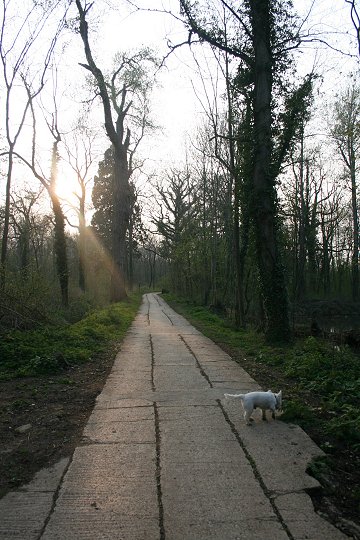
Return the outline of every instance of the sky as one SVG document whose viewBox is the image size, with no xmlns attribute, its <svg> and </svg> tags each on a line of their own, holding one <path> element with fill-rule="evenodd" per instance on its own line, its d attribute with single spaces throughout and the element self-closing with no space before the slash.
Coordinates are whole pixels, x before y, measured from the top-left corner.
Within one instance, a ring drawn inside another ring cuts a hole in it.
<svg viewBox="0 0 360 540">
<path fill-rule="evenodd" d="M 217 65 L 208 47 L 196 46 L 191 49 L 184 45 L 168 57 L 165 67 L 157 74 L 158 86 L 153 94 L 152 103 L 153 118 L 159 127 L 141 146 L 141 156 L 147 159 L 145 170 L 148 175 L 157 174 L 173 165 L 184 162 L 189 136 L 205 117 L 203 104 L 206 100 L 194 55 L 202 66 L 209 65 L 205 76 L 208 86 L 211 77 L 216 76 Z M 168 54 L 168 41 L 177 44 L 186 40 L 187 33 L 182 24 L 176 17 L 179 13 L 179 0 L 133 0 L 145 10 L 135 10 L 127 0 L 95 0 L 92 17 L 89 21 L 90 41 L 99 66 L 110 69 L 113 56 L 117 51 L 133 49 L 146 45 L 156 49 L 160 58 Z M 294 0 L 294 6 L 300 17 L 306 20 L 305 28 L 312 32 L 327 32 L 326 38 L 333 48 L 352 53 L 356 58 L 341 54 L 319 42 L 306 44 L 296 54 L 300 75 L 309 72 L 314 65 L 323 78 L 317 92 L 322 100 L 330 103 L 341 86 L 345 83 L 347 74 L 357 68 L 357 48 L 354 38 L 355 32 L 350 19 L 350 6 L 343 0 Z M 59 67 L 59 85 L 58 100 L 60 128 L 67 133 L 77 115 L 83 95 L 85 70 L 79 66 L 79 62 L 84 62 L 84 54 L 80 37 L 69 33 L 67 39 L 67 46 L 63 41 L 63 53 Z M 101 157 L 108 144 L 102 128 L 103 122 L 101 108 L 92 113 L 100 135 L 97 151 Z M 43 136 L 39 137 L 39 146 L 43 149 L 45 166 L 49 163 L 49 137 L 45 129 Z M 51 87 L 49 83 L 44 93 L 43 101 L 50 111 L 52 98 Z M 71 186 L 70 174 L 63 164 L 63 181 L 64 185 Z M 4 193 L 4 179 L 0 177 L 0 193 Z M 144 187 L 147 179 L 146 174 L 140 181 Z M 25 131 L 21 145 L 30 134 Z M 150 4 L 155 11 L 151 12 L 147 9 Z M 163 12 L 172 11 L 175 17 Z M 98 166 L 94 166 L 94 175 Z"/>
<path fill-rule="evenodd" d="M 184 133 L 190 132 L 202 113 L 202 106 L 194 97 L 193 84 L 198 78 L 198 71 L 189 47 L 185 46 L 168 56 L 165 67 L 157 75 L 159 86 L 154 92 L 152 100 L 152 110 L 158 126 L 162 128 L 163 136 L 160 129 L 158 135 L 159 142 L 155 150 L 158 159 L 165 160 L 171 159 L 175 161 L 179 159 L 179 148 L 182 155 L 184 148 Z M 119 12 L 118 22 L 110 19 L 105 20 L 104 42 L 104 48 L 110 51 L 114 49 L 114 35 L 116 35 L 116 47 L 121 50 L 136 48 L 142 45 L 148 45 L 156 50 L 161 59 L 169 53 L 168 40 L 175 44 L 187 40 L 187 33 L 182 23 L 166 13 L 143 11 L 134 12 L 132 8 L 126 16 Z M 156 0 L 150 3 L 156 9 L 171 9 L 173 13 L 178 14 L 179 2 L 175 0 L 170 0 L 166 2 Z M 125 13 L 130 9 L 126 1 L 122 5 Z M 138 4 L 145 6 L 151 2 L 143 1 Z"/>
<path fill-rule="evenodd" d="M 157 123 L 163 128 L 163 132 L 159 131 L 156 137 L 152 137 L 153 148 L 157 161 L 183 160 L 186 134 L 192 132 L 195 126 L 201 122 L 204 115 L 202 102 L 206 101 L 193 53 L 203 66 L 207 63 L 210 67 L 205 76 L 206 80 L 216 73 L 217 66 L 212 54 L 207 47 L 193 46 L 192 51 L 186 46 L 176 50 L 167 60 L 166 67 L 158 76 L 161 86 L 154 93 L 152 106 Z M 167 40 L 174 44 L 187 40 L 187 33 L 181 22 L 160 10 L 171 11 L 177 16 L 179 12 L 179 0 L 137 0 L 136 4 L 146 10 L 136 12 L 126 0 L 122 0 L 117 15 L 110 17 L 104 16 L 103 39 L 99 46 L 99 50 L 107 50 L 110 57 L 114 50 L 135 48 L 144 43 L 158 50 L 160 57 L 168 53 Z M 343 0 L 294 0 L 294 6 L 301 19 L 307 18 L 305 27 L 312 33 L 326 32 L 326 39 L 333 47 L 357 55 L 356 45 L 353 38 L 355 34 L 350 18 L 350 6 Z M 317 71 L 323 77 L 321 90 L 329 100 L 343 83 L 346 78 L 347 73 L 355 69 L 356 60 L 332 50 L 321 42 L 313 42 L 302 46 L 296 57 L 299 67 L 299 72 L 303 75 L 308 72 L 315 66 Z M 149 6 L 158 11 L 150 12 L 145 9 Z M 194 96 L 194 86 L 198 96 Z"/>
</svg>

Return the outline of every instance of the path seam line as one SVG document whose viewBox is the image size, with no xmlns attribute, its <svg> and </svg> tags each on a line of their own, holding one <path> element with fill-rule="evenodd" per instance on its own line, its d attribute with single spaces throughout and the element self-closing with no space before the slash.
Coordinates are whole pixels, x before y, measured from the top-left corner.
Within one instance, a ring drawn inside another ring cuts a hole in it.
<svg viewBox="0 0 360 540">
<path fill-rule="evenodd" d="M 155 426 L 156 446 L 156 475 L 157 495 L 159 514 L 159 522 L 160 540 L 165 540 L 164 514 L 163 502 L 162 497 L 161 474 L 161 440 L 160 425 L 158 407 L 156 402 L 153 403 L 154 409 Z"/>
<path fill-rule="evenodd" d="M 170 322 L 173 327 L 174 325 L 174 324 L 172 320 L 168 314 L 166 313 L 164 309 L 161 310 L 163 314 L 167 317 Z"/>
<path fill-rule="evenodd" d="M 180 338 L 180 339 L 185 345 L 191 354 L 194 358 L 201 375 L 203 376 L 211 388 L 213 388 L 213 385 L 209 377 L 201 365 L 198 359 L 188 343 L 185 341 L 184 337 L 180 334 L 178 334 Z"/>
<path fill-rule="evenodd" d="M 295 540 L 276 505 L 274 500 L 271 496 L 270 492 L 267 487 L 258 469 L 254 460 L 240 436 L 234 424 L 230 419 L 220 399 L 216 399 L 216 401 L 223 414 L 224 417 L 229 426 L 237 441 L 241 447 L 253 471 L 255 477 L 272 507 L 274 512 L 280 523 L 287 535 L 290 540 Z"/>
<path fill-rule="evenodd" d="M 47 517 L 46 518 L 37 538 L 37 540 L 41 540 L 42 537 L 45 532 L 47 526 L 55 510 L 55 509 L 59 495 L 60 490 L 63 484 L 64 478 L 73 460 L 74 452 L 76 451 L 74 451 L 70 458 L 68 463 L 65 468 L 62 474 L 57 487 L 53 494 L 53 498 L 51 507 Z"/>
<path fill-rule="evenodd" d="M 149 334 L 149 338 L 151 354 L 151 384 L 152 392 L 155 392 L 156 390 L 155 380 L 154 376 L 155 364 L 155 358 L 153 342 L 152 338 L 152 334 Z"/>
<path fill-rule="evenodd" d="M 148 295 L 146 295 L 147 305 L 147 325 L 150 326 L 150 303 Z"/>
</svg>

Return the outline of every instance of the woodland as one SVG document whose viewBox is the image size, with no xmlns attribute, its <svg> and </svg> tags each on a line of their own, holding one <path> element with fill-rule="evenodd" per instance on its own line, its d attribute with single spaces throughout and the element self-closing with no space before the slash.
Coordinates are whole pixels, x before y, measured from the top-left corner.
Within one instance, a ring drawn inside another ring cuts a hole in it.
<svg viewBox="0 0 360 540">
<path fill-rule="evenodd" d="M 115 53 L 112 71 L 100 64 L 88 31 L 94 4 L 78 2 L 30 3 L 22 19 L 14 11 L 14 1 L 3 2 L 1 40 L 3 115 L 2 144 L 2 175 L 5 186 L 1 209 L 1 323 L 3 327 L 35 325 L 56 302 L 66 310 L 73 301 L 81 303 L 124 300 L 128 288 L 141 285 L 164 288 L 221 311 L 239 327 L 252 323 L 263 329 L 271 340 L 287 339 L 296 307 L 311 300 L 337 300 L 356 303 L 359 299 L 357 169 L 359 146 L 360 87 L 356 72 L 351 74 L 332 102 L 326 137 L 321 143 L 308 143 L 318 78 L 315 68 L 303 77 L 297 76 L 293 56 L 303 42 L 318 39 L 304 32 L 290 2 L 245 2 L 238 8 L 226 2 L 212 2 L 205 11 L 185 0 L 176 11 L 188 32 L 187 43 L 169 43 L 169 52 L 181 46 L 209 46 L 222 74 L 222 92 L 215 107 L 209 103 L 207 115 L 192 137 L 192 150 L 183 166 L 168 167 L 152 182 L 155 204 L 150 221 L 143 219 L 141 197 L 134 178 L 143 165 L 138 146 L 155 130 L 150 108 L 150 97 L 157 73 L 166 61 L 149 48 Z M 66 51 L 63 35 L 71 35 L 83 44 L 83 83 L 87 85 L 87 100 L 70 135 L 62 133 L 57 80 L 61 72 L 61 47 Z M 100 120 L 109 144 L 98 164 L 97 174 L 90 178 L 95 160 L 96 130 L 85 123 L 86 108 L 96 105 L 101 108 Z M 59 162 L 66 162 L 77 182 L 72 202 L 61 197 Z M 46 119 L 49 154 L 44 159 L 39 139 L 39 114 Z M 19 173 L 29 178 L 19 188 L 16 181 Z M 356 5 L 348 3 L 356 28 Z M 90 196 L 93 210 L 90 222 L 87 217 Z M 34 49 L 39 59 L 35 66 L 31 65 Z M 52 104 L 42 96 L 52 91 Z M 331 144 L 333 155 L 329 165 L 327 153 Z M 48 211 L 44 213 L 44 199 L 48 199 Z"/>
<path fill-rule="evenodd" d="M 0 380 L 2 385 L 0 434 L 9 446 L 0 466 L 0 494 L 29 478 L 25 475 L 70 450 L 81 430 L 81 419 L 86 417 L 110 367 L 115 347 L 132 322 L 144 292 L 157 291 L 241 363 L 260 384 L 282 385 L 287 397 L 284 419 L 298 421 L 333 459 L 313 465 L 313 473 L 322 478 L 329 494 L 347 516 L 356 521 L 360 502 L 358 489 L 360 378 L 359 360 L 360 329 L 359 218 L 360 108 L 360 8 L 355 0 L 334 0 L 335 17 L 341 14 L 341 29 L 312 18 L 312 11 L 325 3 L 314 0 L 305 15 L 299 16 L 291 0 L 178 0 L 150 1 L 25 0 L 20 11 L 17 0 L 1 1 L 0 72 Z M 182 65 L 185 79 L 192 64 L 192 102 L 198 102 L 198 110 L 175 159 L 159 159 L 160 151 L 167 153 L 160 117 L 166 100 L 160 90 L 165 72 L 171 74 L 174 57 L 181 64 L 182 54 L 188 55 Z M 124 48 L 120 30 L 110 34 L 111 52 L 104 48 L 105 22 L 120 14 L 125 27 L 130 17 L 164 17 L 176 23 L 176 32 L 162 36 L 160 49 L 141 42 L 141 27 L 137 48 Z M 36 423 L 38 434 L 30 444 L 14 435 L 18 423 Z M 337 73 L 320 54 L 336 59 Z M 307 64 L 302 60 L 311 50 L 316 61 Z M 61 430 L 46 429 L 52 421 L 61 422 Z"/>
<path fill-rule="evenodd" d="M 85 313 L 92 306 L 123 300 L 134 287 L 164 288 L 223 314 L 239 328 L 250 324 L 265 332 L 270 340 L 288 340 L 294 329 L 294 320 L 304 321 L 316 331 L 322 331 L 321 319 L 329 315 L 359 318 L 359 239 L 357 178 L 359 145 L 360 88 L 357 73 L 357 14 L 355 2 L 348 2 L 348 16 L 353 22 L 354 36 L 346 35 L 347 49 L 337 53 L 352 58 L 354 68 L 323 110 L 317 104 L 322 80 L 315 67 L 301 77 L 296 70 L 296 52 L 306 43 L 326 42 L 327 36 L 307 30 L 289 2 L 245 1 L 239 7 L 224 1 L 194 4 L 183 0 L 169 14 L 184 23 L 186 42 L 169 42 L 165 59 L 148 47 L 114 53 L 112 68 L 102 64 L 94 40 L 98 25 L 95 3 L 73 2 L 28 3 L 22 18 L 16 11 L 16 1 L 3 2 L 1 35 L 2 95 L 1 169 L 3 192 L 1 204 L 1 328 L 28 328 L 48 320 L 54 312 L 79 311 Z M 220 91 L 206 87 L 201 101 L 206 112 L 191 136 L 186 159 L 155 173 L 143 171 L 146 160 L 140 146 L 157 131 L 151 108 L 151 97 L 159 71 L 166 66 L 167 58 L 180 47 L 209 48 L 221 79 Z M 60 85 L 61 63 L 71 40 L 78 42 L 83 90 L 75 122 L 68 131 L 62 126 Z M 142 193 L 136 179 L 146 173 L 152 193 Z M 89 124 L 90 110 L 98 109 L 97 123 Z M 321 138 L 311 135 L 319 126 L 325 132 Z M 152 209 L 145 211 L 146 199 L 152 199 Z M 72 184 L 64 197 L 62 184 Z M 135 12 L 141 9 L 132 2 L 126 2 Z M 47 132 L 43 144 L 41 123 Z"/>
</svg>

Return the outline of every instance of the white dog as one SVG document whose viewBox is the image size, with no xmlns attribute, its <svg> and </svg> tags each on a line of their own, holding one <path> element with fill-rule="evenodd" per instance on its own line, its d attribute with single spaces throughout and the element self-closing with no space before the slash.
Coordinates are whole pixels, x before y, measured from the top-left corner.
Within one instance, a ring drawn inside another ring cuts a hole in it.
<svg viewBox="0 0 360 540">
<path fill-rule="evenodd" d="M 267 392 L 259 391 L 255 392 L 251 392 L 244 394 L 224 394 L 226 398 L 232 397 L 233 398 L 239 398 L 242 402 L 244 413 L 244 417 L 247 425 L 251 425 L 252 420 L 251 416 L 255 408 L 259 408 L 262 409 L 262 419 L 266 421 L 266 410 L 272 410 L 272 418 L 275 419 L 275 410 L 282 410 L 282 391 L 276 394 L 269 390 Z"/>
</svg>

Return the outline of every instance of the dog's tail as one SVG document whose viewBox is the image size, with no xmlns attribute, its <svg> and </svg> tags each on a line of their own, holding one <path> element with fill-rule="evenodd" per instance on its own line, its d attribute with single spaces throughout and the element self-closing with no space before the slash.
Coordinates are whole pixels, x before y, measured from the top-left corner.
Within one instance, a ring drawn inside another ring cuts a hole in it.
<svg viewBox="0 0 360 540">
<path fill-rule="evenodd" d="M 243 398 L 244 400 L 245 394 L 230 394 L 226 393 L 224 394 L 225 398 L 238 398 L 242 400 Z"/>
</svg>

